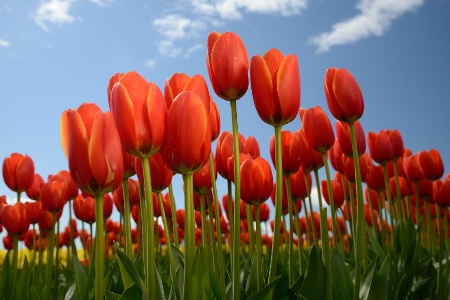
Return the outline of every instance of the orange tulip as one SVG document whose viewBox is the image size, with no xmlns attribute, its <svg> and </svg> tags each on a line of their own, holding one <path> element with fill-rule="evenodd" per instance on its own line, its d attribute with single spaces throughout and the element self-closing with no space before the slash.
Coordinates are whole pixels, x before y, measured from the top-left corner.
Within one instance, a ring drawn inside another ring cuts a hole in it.
<svg viewBox="0 0 450 300">
<path fill-rule="evenodd" d="M 297 57 L 292 54 L 285 56 L 277 49 L 271 49 L 262 57 L 258 55 L 251 57 L 250 74 L 253 98 L 256 109 L 261 119 L 268 124 L 274 126 L 283 125 L 291 122 L 296 117 L 300 104 L 300 76 Z"/>
<path fill-rule="evenodd" d="M 19 193 L 24 191 L 32 185 L 34 177 L 34 164 L 32 160 L 28 155 L 24 155 L 17 153 L 12 153 L 10 157 L 5 158 L 3 164 L 2 171 L 5 184 L 13 191 Z"/>
<path fill-rule="evenodd" d="M 358 84 L 350 72 L 345 69 L 330 68 L 325 72 L 324 86 L 325 94 L 328 106 L 331 113 L 336 119 L 346 123 L 352 123 L 360 118 L 364 111 L 364 103 L 362 94 Z"/>
<path fill-rule="evenodd" d="M 240 168 L 241 176 L 241 199 L 246 203 L 252 205 L 259 205 L 267 200 L 271 195 L 273 187 L 273 179 L 270 164 L 266 160 L 261 157 L 257 157 L 256 159 L 249 158 L 243 162 Z"/>
<path fill-rule="evenodd" d="M 336 135 L 339 142 L 339 145 L 343 153 L 348 157 L 353 158 L 353 153 L 349 126 L 346 122 L 336 121 Z M 361 124 L 358 120 L 354 122 L 354 127 L 355 131 L 358 154 L 360 156 L 364 154 L 366 150 L 366 145 L 365 134 Z"/>
<path fill-rule="evenodd" d="M 333 147 L 335 140 L 334 133 L 330 122 L 326 114 L 319 105 L 318 106 L 305 110 L 302 122 L 303 126 L 304 133 L 308 141 L 311 146 L 315 151 L 323 153 L 327 151 Z"/>
<path fill-rule="evenodd" d="M 118 82 L 113 87 L 111 93 L 111 111 L 123 146 L 126 151 L 136 156 L 152 155 L 158 152 L 164 143 L 167 110 L 164 97 L 159 88 L 153 83 L 149 83 L 141 76 L 135 72 L 128 72 L 122 76 Z"/>
<path fill-rule="evenodd" d="M 162 150 L 162 155 L 167 167 L 176 172 L 183 174 L 191 174 L 198 170 L 205 164 L 209 157 L 211 149 L 211 135 L 209 115 L 199 96 L 195 92 L 187 91 L 179 94 L 175 99 L 169 111 L 167 121 L 166 142 Z"/>
<path fill-rule="evenodd" d="M 421 151 L 417 154 L 419 163 L 420 169 L 426 178 L 433 181 L 441 178 L 444 172 L 444 168 L 441 156 L 438 150 L 432 149 L 429 151 Z"/>
<path fill-rule="evenodd" d="M 19 236 L 24 234 L 28 231 L 30 224 L 30 219 L 27 212 L 25 204 L 20 202 L 18 202 L 13 205 L 8 205 L 3 208 L 1 216 L 2 223 L 3 225 L 10 235 L 14 235 Z"/>
<path fill-rule="evenodd" d="M 208 49 L 207 54 L 207 66 L 208 72 L 212 86 L 216 94 L 221 98 L 228 101 L 240 99 L 246 92 L 248 88 L 248 55 L 244 44 L 237 34 L 230 32 L 226 32 L 222 34 L 215 32 L 211 32 L 208 37 L 207 44 Z"/>
<path fill-rule="evenodd" d="M 26 193 L 29 198 L 34 200 L 38 200 L 40 195 L 41 190 L 41 186 L 44 184 L 44 180 L 43 179 L 39 174 L 35 174 L 34 176 L 32 185 L 26 190 Z"/>
<path fill-rule="evenodd" d="M 373 160 L 380 164 L 384 165 L 393 160 L 393 152 L 391 144 L 388 136 L 385 130 L 381 130 L 378 134 L 374 132 L 369 132 L 368 137 L 368 144 L 371 156 Z"/>
<path fill-rule="evenodd" d="M 152 190 L 153 192 L 157 193 L 161 192 L 167 188 L 170 184 L 172 180 L 173 173 L 166 165 L 162 157 L 161 153 L 157 153 L 149 158 L 150 173 L 152 174 L 151 178 Z M 144 185 L 144 177 L 143 164 L 140 158 L 136 157 L 135 163 L 137 176 L 141 184 Z"/>
<path fill-rule="evenodd" d="M 205 80 L 202 76 L 198 74 L 190 77 L 183 73 L 175 73 L 165 82 L 164 91 L 164 95 L 167 108 L 169 110 L 172 103 L 178 94 L 184 91 L 192 91 L 196 93 L 200 98 L 204 104 L 207 111 L 209 112 L 210 108 L 210 101 L 211 101 L 209 92 L 208 87 Z"/>
<path fill-rule="evenodd" d="M 229 158 L 233 155 L 233 137 L 230 132 L 224 131 L 220 135 L 216 145 L 215 159 L 216 163 L 217 171 L 224 179 L 231 179 L 230 175 L 228 171 L 227 163 Z M 244 141 L 238 139 L 240 152 L 244 152 Z"/>
<path fill-rule="evenodd" d="M 40 200 L 42 204 L 42 209 L 47 210 L 51 212 L 57 212 L 63 208 L 65 204 L 68 200 L 68 195 L 67 186 L 64 181 L 56 180 L 51 181 L 43 184 L 41 191 Z"/>
<path fill-rule="evenodd" d="M 73 180 L 78 187 L 85 192 L 92 194 L 102 194 L 110 192 L 116 189 L 120 184 L 124 174 L 122 152 L 119 135 L 110 116 L 101 112 L 100 108 L 94 104 L 83 103 L 77 110 L 70 109 L 64 112 L 61 118 L 61 138 L 64 152 L 68 158 L 70 174 Z"/>
<path fill-rule="evenodd" d="M 301 151 L 300 147 L 299 134 L 285 130 L 281 131 L 282 160 L 282 168 L 284 176 L 288 176 L 293 174 L 297 172 L 301 166 L 301 159 L 300 155 Z M 273 134 L 270 141 L 270 153 L 273 164 L 275 167 L 275 137 Z"/>
</svg>

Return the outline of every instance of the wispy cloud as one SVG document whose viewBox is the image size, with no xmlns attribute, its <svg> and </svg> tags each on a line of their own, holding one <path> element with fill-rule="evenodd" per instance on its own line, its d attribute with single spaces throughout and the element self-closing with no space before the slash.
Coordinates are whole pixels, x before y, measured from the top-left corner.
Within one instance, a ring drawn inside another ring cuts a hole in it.
<svg viewBox="0 0 450 300">
<path fill-rule="evenodd" d="M 41 1 L 41 2 L 35 14 L 32 15 L 32 17 L 35 21 L 37 25 L 41 27 L 43 30 L 47 31 L 49 30 L 48 25 L 51 24 L 62 25 L 71 23 L 75 21 L 75 16 L 71 15 L 71 11 L 74 1 L 72 0 L 52 0 L 48 1 Z"/>
<path fill-rule="evenodd" d="M 358 10 L 360 10 L 360 14 L 342 22 L 334 24 L 331 31 L 322 33 L 310 39 L 309 43 L 317 47 L 317 53 L 328 52 L 332 46 L 343 45 L 353 43 L 361 39 L 373 36 L 382 36 L 390 27 L 392 22 L 407 12 L 416 11 L 426 1 L 422 0 L 360 0 L 357 5 Z"/>
<path fill-rule="evenodd" d="M 150 60 L 145 61 L 144 65 L 147 67 L 153 67 L 158 63 L 154 60 L 152 59 L 148 59 Z"/>
<path fill-rule="evenodd" d="M 101 7 L 104 7 L 112 3 L 113 2 L 115 1 L 113 0 L 89 0 L 93 3 L 96 4 Z"/>
<path fill-rule="evenodd" d="M 230 20 L 238 20 L 243 19 L 245 14 L 271 14 L 284 16 L 288 16 L 300 14 L 307 8 L 308 0 L 249 0 L 245 1 L 239 0 L 179 0 L 177 5 L 175 5 L 173 11 L 153 21 L 153 25 L 162 37 L 159 43 L 158 50 L 161 55 L 172 57 L 177 57 L 181 55 L 189 56 L 191 54 L 203 48 L 197 41 L 207 27 L 218 26 Z M 195 44 L 184 47 L 179 45 L 179 42 L 188 39 Z"/>
<path fill-rule="evenodd" d="M 1 39 L 0 37 L 0 47 L 6 48 L 11 46 L 11 43 L 8 41 L 4 39 Z"/>
</svg>

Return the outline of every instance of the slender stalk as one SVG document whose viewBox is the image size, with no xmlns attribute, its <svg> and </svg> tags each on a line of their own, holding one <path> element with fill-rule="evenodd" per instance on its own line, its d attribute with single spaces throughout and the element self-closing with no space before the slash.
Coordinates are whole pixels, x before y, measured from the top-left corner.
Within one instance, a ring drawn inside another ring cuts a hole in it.
<svg viewBox="0 0 450 300">
<path fill-rule="evenodd" d="M 213 196 L 215 212 L 216 228 L 217 235 L 218 237 L 217 242 L 218 254 L 219 266 L 219 270 L 221 285 L 221 291 L 222 299 L 226 299 L 225 275 L 225 267 L 223 258 L 222 241 L 222 236 L 220 224 L 220 218 L 219 209 L 220 205 L 218 199 L 218 195 L 215 177 L 214 168 L 213 156 L 211 152 L 209 159 L 210 172 L 213 191 Z M 231 199 L 231 197 L 228 198 Z"/>
<path fill-rule="evenodd" d="M 124 232 L 125 242 L 125 252 L 129 258 L 133 257 L 132 247 L 131 226 L 131 211 L 129 199 L 129 193 L 128 178 L 123 178 L 122 181 L 123 194 L 124 204 L 124 228 L 125 234 Z"/>
<path fill-rule="evenodd" d="M 272 254 L 270 264 L 270 268 L 268 282 L 269 283 L 274 279 L 276 275 L 279 250 L 280 228 L 281 221 L 282 207 L 282 156 L 281 133 L 281 126 L 275 126 L 275 146 L 276 168 L 276 195 L 275 208 L 274 229 L 272 249 Z"/>
<path fill-rule="evenodd" d="M 303 246 L 301 229 L 299 219 L 298 203 L 301 203 L 297 201 L 298 202 L 294 203 L 294 220 L 297 234 L 298 242 L 298 250 L 299 268 L 300 274 L 303 274 L 302 257 L 302 252 Z"/>
<path fill-rule="evenodd" d="M 354 247 L 356 250 L 356 238 L 355 240 L 356 232 L 356 216 L 354 204 L 355 203 L 354 199 L 354 193 L 352 184 L 349 180 L 348 182 L 349 192 L 349 201 L 347 201 L 347 208 L 348 208 L 347 212 L 350 217 L 351 223 L 351 231 Z"/>
<path fill-rule="evenodd" d="M 450 256 L 449 258 L 450 250 L 449 236 L 446 231 L 445 234 L 445 252 L 444 252 L 446 259 L 445 270 L 444 283 L 445 281 L 444 290 L 444 295 L 449 293 L 448 288 L 449 290 L 449 279 L 448 281 L 449 275 L 449 263 Z M 444 214 L 444 228 L 447 229 L 448 229 L 448 215 L 446 211 Z"/>
<path fill-rule="evenodd" d="M 384 177 L 386 191 L 386 195 L 389 207 L 390 214 L 389 212 L 391 226 L 392 230 L 392 242 L 394 253 L 395 256 L 397 254 L 396 235 L 396 229 L 395 231 L 396 223 L 394 217 L 395 212 L 392 201 L 391 196 L 389 181 L 387 168 L 386 165 L 383 165 Z"/>
<path fill-rule="evenodd" d="M 68 203 L 69 209 L 69 221 L 70 239 L 68 249 L 68 264 L 66 265 L 70 266 L 71 269 L 73 265 L 72 257 L 74 256 L 77 256 L 77 253 L 74 240 L 74 231 L 72 219 L 72 205 L 71 203 L 72 199 L 69 199 Z"/>
<path fill-rule="evenodd" d="M 210 256 L 211 250 L 207 241 L 207 235 L 208 231 L 206 221 L 206 215 L 205 202 L 204 204 L 205 198 L 205 194 L 200 194 L 201 217 L 202 223 L 202 229 L 201 227 L 202 235 L 202 243 L 205 250 L 204 253 L 204 259 L 206 272 L 210 273 L 208 272 L 211 270 L 210 265 Z"/>
<path fill-rule="evenodd" d="M 361 175 L 360 170 L 359 160 L 354 123 L 350 123 L 349 126 L 351 137 L 352 146 L 354 163 L 355 169 L 355 175 L 357 194 L 357 207 L 356 230 L 356 238 L 355 261 L 355 278 L 354 299 L 359 299 L 359 294 L 361 283 L 361 274 L 364 245 L 366 243 L 365 226 L 364 207 Z"/>
<path fill-rule="evenodd" d="M 420 214 L 419 207 L 419 201 L 418 186 L 418 182 L 416 182 L 412 185 L 414 185 L 415 201 L 415 211 L 416 223 L 419 224 L 419 218 Z"/>
<path fill-rule="evenodd" d="M 404 217 L 405 215 L 404 208 L 401 201 L 401 195 L 399 178 L 398 169 L 396 162 L 398 160 L 394 160 L 393 162 L 395 178 L 396 188 L 396 203 L 398 216 L 400 221 L 402 222 L 406 219 Z"/>
<path fill-rule="evenodd" d="M 261 288 L 262 278 L 263 280 L 261 261 L 262 254 L 261 235 L 260 214 L 260 205 L 256 205 L 255 208 L 256 228 L 256 260 L 257 280 L 257 290 L 259 291 Z"/>
<path fill-rule="evenodd" d="M 178 231 L 176 215 L 176 207 L 174 195 L 173 190 L 172 183 L 170 183 L 169 188 L 168 186 L 169 192 L 170 203 L 171 211 L 172 223 L 173 227 L 174 243 L 177 248 L 179 248 L 179 244 Z"/>
<path fill-rule="evenodd" d="M 95 263 L 95 279 L 95 300 L 102 300 L 104 297 L 104 228 L 103 205 L 103 194 L 96 194 L 95 197 L 96 221 L 95 252 L 96 250 Z"/>
<path fill-rule="evenodd" d="M 440 295 L 440 287 L 443 274 L 442 269 L 443 249 L 442 232 L 441 219 L 440 212 L 440 208 L 438 204 L 435 204 L 436 213 L 437 219 L 437 226 L 439 242 L 439 250 L 438 260 L 439 262 L 437 278 L 436 291 L 436 295 Z M 446 228 L 447 234 L 448 236 L 448 228 Z"/>
<path fill-rule="evenodd" d="M 86 261 L 88 257 L 87 254 L 87 246 L 86 239 L 85 228 L 85 224 L 83 223 L 86 223 L 82 221 L 81 224 L 82 222 L 82 234 L 81 238 L 83 246 L 84 252 L 84 260 Z"/>
<path fill-rule="evenodd" d="M 305 173 L 305 178 L 307 191 L 310 209 L 310 216 L 312 227 L 314 243 L 317 247 L 318 245 L 318 239 L 316 226 L 313 213 L 313 208 L 311 196 L 311 192 L 309 186 L 309 179 L 307 175 Z M 308 217 L 306 214 L 306 219 L 307 225 L 309 222 Z"/>
<path fill-rule="evenodd" d="M 239 146 L 238 126 L 237 117 L 236 100 L 230 100 L 231 113 L 232 117 L 233 148 L 234 158 L 235 195 L 234 216 L 234 227 L 232 248 L 231 250 L 233 254 L 232 257 L 232 274 L 233 299 L 240 299 L 240 255 L 239 253 L 240 249 L 239 244 L 240 246 L 240 169 Z"/>
<path fill-rule="evenodd" d="M 171 273 L 171 277 L 172 283 L 173 285 L 176 281 L 176 271 L 174 262 L 172 254 L 171 244 L 170 233 L 167 221 L 163 204 L 162 200 L 162 196 L 161 193 L 158 193 L 157 196 L 161 212 L 162 220 L 163 220 L 164 230 L 166 241 L 167 248 L 167 252 L 169 259 Z"/>
<path fill-rule="evenodd" d="M 151 175 L 148 156 L 142 157 L 144 178 L 145 196 L 145 207 L 140 209 L 144 209 L 147 220 L 147 224 L 143 226 L 148 228 L 144 232 L 144 255 L 146 256 L 144 260 L 145 265 L 144 267 L 146 278 L 146 284 L 148 288 L 148 296 L 150 300 L 155 298 L 156 283 L 155 270 L 155 239 L 154 216 L 153 203 L 152 196 Z"/>
<path fill-rule="evenodd" d="M 331 258 L 330 247 L 328 237 L 328 227 L 321 226 L 322 248 L 322 256 L 324 260 L 326 279 L 325 278 L 326 286 L 326 299 L 331 300 L 333 299 L 332 292 L 332 277 L 331 262 Z M 320 212 L 321 224 L 327 222 L 327 209 L 325 206 Z M 359 299 L 358 297 L 353 299 Z"/>
<path fill-rule="evenodd" d="M 192 197 L 193 197 L 193 178 L 192 174 L 183 174 L 184 185 L 185 207 L 185 248 L 184 255 L 185 259 L 184 270 L 184 287 L 183 298 L 187 300 L 191 299 L 192 295 L 192 271 L 195 249 L 194 206 Z"/>
<path fill-rule="evenodd" d="M 214 213 L 212 206 L 212 200 L 210 196 L 210 193 L 206 193 L 206 198 L 207 208 L 209 220 L 208 225 L 209 237 L 210 241 L 207 246 L 211 246 L 212 259 L 214 272 L 216 272 L 216 274 L 219 274 L 220 268 L 219 268 L 217 243 L 213 242 L 215 241 L 214 234 L 214 224 L 213 220 L 216 219 L 213 217 Z"/>
<path fill-rule="evenodd" d="M 290 180 L 290 176 L 285 176 L 286 186 L 286 192 L 288 200 L 289 228 L 289 246 L 288 250 L 289 264 L 288 274 L 289 278 L 289 286 L 292 286 L 294 282 L 294 267 L 293 262 L 294 264 L 293 253 L 293 231 L 292 224 L 294 224 L 293 219 L 292 204 L 292 198 Z M 297 227 L 297 236 L 299 236 L 299 232 Z"/>
<path fill-rule="evenodd" d="M 430 250 L 432 255 L 436 254 L 435 253 L 435 249 L 436 239 L 434 230 L 433 225 L 433 223 L 430 212 L 430 206 L 428 201 L 426 199 L 425 203 L 425 207 L 427 222 L 428 234 L 430 235 L 428 236 L 429 248 Z"/>
<path fill-rule="evenodd" d="M 12 283 L 12 291 L 11 298 L 14 299 L 15 299 L 16 288 L 18 267 L 18 240 L 20 238 L 16 235 L 14 235 L 13 238 L 13 264 Z"/>
<path fill-rule="evenodd" d="M 56 217 L 56 213 L 52 212 L 52 228 L 48 233 L 47 259 L 46 274 L 45 286 L 44 297 L 43 299 L 50 299 L 51 290 L 52 284 L 53 259 L 54 239 L 54 230 Z"/>
<path fill-rule="evenodd" d="M 249 254 L 251 259 L 253 258 L 254 254 L 255 241 L 254 240 L 254 232 L 253 219 L 251 206 L 247 204 L 245 204 L 247 217 L 248 232 L 249 238 Z"/>
<path fill-rule="evenodd" d="M 310 225 L 307 218 L 308 213 L 308 209 L 306 204 L 306 200 L 304 199 L 302 199 L 303 207 L 304 212 L 305 210 L 305 215 L 306 233 L 306 239 L 308 247 L 311 247 L 312 244 L 310 238 L 311 238 L 310 236 L 311 230 L 309 226 L 311 226 Z M 297 217 L 299 213 L 298 211 L 297 211 L 296 212 Z"/>
<path fill-rule="evenodd" d="M 234 241 L 234 220 L 233 205 L 232 184 L 231 180 L 227 180 L 227 184 L 228 202 L 228 215 L 227 217 L 229 222 L 230 230 L 230 237 L 229 244 L 231 244 L 231 241 Z M 231 253 L 231 259 L 233 255 L 233 254 L 232 250 Z"/>
</svg>

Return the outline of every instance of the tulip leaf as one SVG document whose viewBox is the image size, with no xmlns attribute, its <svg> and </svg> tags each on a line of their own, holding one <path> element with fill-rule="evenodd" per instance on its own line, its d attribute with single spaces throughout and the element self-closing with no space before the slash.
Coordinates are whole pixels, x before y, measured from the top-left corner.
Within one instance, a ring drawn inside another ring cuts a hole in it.
<svg viewBox="0 0 450 300">
<path fill-rule="evenodd" d="M 75 273 L 76 289 L 77 293 L 80 298 L 85 299 L 87 295 L 86 296 L 88 282 L 88 278 L 84 268 L 75 254 L 74 256 L 72 256 L 73 265 Z"/>
<path fill-rule="evenodd" d="M 300 294 L 304 297 L 308 299 L 325 299 L 326 283 L 325 272 L 325 268 L 318 249 L 315 244 L 310 251 L 309 262 L 306 276 L 303 284 L 300 290 Z"/>
<path fill-rule="evenodd" d="M 277 276 L 266 286 L 250 296 L 250 297 L 247 298 L 247 300 L 266 300 L 273 299 L 272 294 L 274 288 L 277 283 L 281 277 L 282 276 Z"/>
<path fill-rule="evenodd" d="M 207 272 L 205 271 L 204 256 L 203 252 L 204 250 L 202 246 L 197 248 L 194 258 L 193 266 L 192 271 L 192 299 L 211 299 L 212 293 L 208 278 L 207 277 Z"/>
<path fill-rule="evenodd" d="M 30 293 L 30 289 L 31 283 L 30 285 L 31 276 L 31 272 L 29 266 L 29 264 L 26 257 L 25 257 L 23 265 L 17 284 L 17 299 L 29 299 Z"/>
<path fill-rule="evenodd" d="M 246 295 L 250 295 L 254 294 L 257 290 L 257 283 L 258 277 L 256 265 L 256 254 L 255 252 L 253 259 L 253 261 L 248 272 L 248 276 L 246 281 L 245 292 Z"/>
<path fill-rule="evenodd" d="M 156 295 L 156 300 L 163 300 L 167 299 L 165 297 L 164 289 L 160 275 L 155 264 L 155 271 L 157 283 L 156 281 L 156 290 L 155 297 Z"/>
<path fill-rule="evenodd" d="M 121 295 L 117 294 L 107 290 L 105 290 L 105 300 L 119 300 Z"/>
<path fill-rule="evenodd" d="M 76 288 L 76 282 L 73 282 L 69 287 L 64 297 L 64 300 L 66 300 L 79 299 L 73 294 L 75 294 Z M 22 299 L 24 298 L 19 298 Z"/>
<path fill-rule="evenodd" d="M 367 230 L 368 234 L 368 239 L 376 256 L 380 256 L 382 258 L 380 259 L 385 259 L 386 255 L 382 247 L 378 241 L 373 231 L 371 230 Z"/>
<path fill-rule="evenodd" d="M 359 297 L 364 300 L 366 300 L 367 299 L 371 289 L 371 286 L 375 268 L 379 259 L 379 257 L 378 257 L 372 261 L 364 273 L 361 277 L 361 286 L 359 292 Z"/>
<path fill-rule="evenodd" d="M 334 285 L 333 284 L 336 299 L 350 299 L 353 297 L 354 289 L 354 284 L 350 276 L 343 259 L 337 250 L 333 248 L 332 251 L 331 258 L 332 278 Z"/>
<path fill-rule="evenodd" d="M 10 282 L 11 275 L 10 260 L 9 256 L 10 252 L 8 252 L 5 257 L 3 265 L 1 270 L 0 285 L 0 299 L 10 298 L 6 297 L 7 293 L 8 290 L 10 286 L 9 282 Z"/>
<path fill-rule="evenodd" d="M 176 271 L 177 275 L 176 277 L 178 281 L 178 287 L 180 295 L 180 299 L 184 299 L 184 270 L 181 266 L 179 267 L 178 267 Z"/>
<path fill-rule="evenodd" d="M 116 245 L 115 244 L 115 248 L 119 264 L 123 282 L 126 289 L 130 288 L 133 284 L 136 284 L 139 289 L 142 289 L 141 282 L 142 281 L 140 277 L 136 268 L 129 257 Z"/>
<path fill-rule="evenodd" d="M 220 277 L 215 272 L 211 271 L 209 273 L 209 277 L 212 290 L 213 294 L 214 297 L 219 300 L 222 300 L 221 285 Z"/>
<path fill-rule="evenodd" d="M 119 299 L 120 300 L 128 300 L 141 299 L 142 295 L 141 294 L 141 290 L 138 286 L 138 285 L 134 283 L 124 291 L 121 295 Z"/>
<path fill-rule="evenodd" d="M 374 278 L 371 287 L 367 300 L 380 300 L 387 299 L 388 295 L 388 284 L 390 268 L 390 260 L 388 255 L 384 261 L 380 269 Z"/>
<path fill-rule="evenodd" d="M 176 247 L 172 244 L 171 243 L 172 255 L 174 262 L 175 269 L 179 269 L 177 268 L 181 265 L 182 268 L 184 268 L 184 254 Z"/>
</svg>

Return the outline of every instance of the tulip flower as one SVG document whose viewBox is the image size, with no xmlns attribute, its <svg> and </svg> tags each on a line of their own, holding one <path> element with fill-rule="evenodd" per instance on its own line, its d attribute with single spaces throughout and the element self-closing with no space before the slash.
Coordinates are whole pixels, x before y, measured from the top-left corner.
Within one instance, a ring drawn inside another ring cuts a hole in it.
<svg viewBox="0 0 450 300">
<path fill-rule="evenodd" d="M 219 136 L 220 132 L 220 114 L 216 103 L 213 101 L 211 95 L 210 97 L 210 104 L 209 115 L 211 127 L 211 141 L 215 141 Z"/>
<path fill-rule="evenodd" d="M 38 174 L 35 174 L 34 176 L 32 185 L 26 190 L 27 197 L 33 200 L 39 200 L 40 193 L 41 191 L 41 187 L 44 182 L 43 178 Z"/>
<path fill-rule="evenodd" d="M 228 160 L 233 154 L 233 136 L 230 132 L 224 131 L 220 135 L 216 145 L 215 159 L 217 171 L 224 179 L 231 180 L 231 178 L 228 172 L 228 168 L 227 164 Z M 239 152 L 244 152 L 244 144 L 242 140 L 238 139 Z"/>
<path fill-rule="evenodd" d="M 442 207 L 447 208 L 450 206 L 450 181 L 448 180 L 443 181 L 441 180 L 437 180 L 433 182 L 433 197 L 435 201 L 438 205 Z"/>
<path fill-rule="evenodd" d="M 362 115 L 364 111 L 364 103 L 362 94 L 357 82 L 349 71 L 345 69 L 330 68 L 326 70 L 324 81 L 324 89 L 327 102 L 330 111 L 335 118 L 343 122 L 352 123 L 359 119 Z"/>
<path fill-rule="evenodd" d="M 421 151 L 417 154 L 418 156 L 418 161 L 420 169 L 425 177 L 433 181 L 441 178 L 444 172 L 444 168 L 441 156 L 438 150 L 432 149 L 429 151 Z"/>
<path fill-rule="evenodd" d="M 244 144 L 244 149 L 243 153 L 248 154 L 254 159 L 255 159 L 260 156 L 260 150 L 258 142 L 255 137 L 251 136 L 250 136 L 246 138 Z"/>
<path fill-rule="evenodd" d="M 277 49 L 271 49 L 262 57 L 258 55 L 252 57 L 250 68 L 250 76 L 255 107 L 261 119 L 268 124 L 274 126 L 281 126 L 289 123 L 296 117 L 300 104 L 300 76 L 297 57 L 292 54 L 285 56 Z"/>
<path fill-rule="evenodd" d="M 270 196 L 272 192 L 273 185 L 273 181 L 272 172 L 270 166 L 266 160 L 260 157 L 254 159 L 250 158 L 246 159 L 242 164 L 240 169 L 241 175 L 241 199 L 248 204 L 257 206 L 266 201 Z"/>
<path fill-rule="evenodd" d="M 369 132 L 368 137 L 368 143 L 370 154 L 373 160 L 378 163 L 382 165 L 386 165 L 386 164 L 394 159 L 394 155 L 391 143 L 388 136 L 386 131 L 382 130 L 378 134 L 374 132 Z"/>
<path fill-rule="evenodd" d="M 346 122 L 336 121 L 336 133 L 339 144 L 343 153 L 348 157 L 353 158 L 353 151 L 352 147 L 350 131 L 349 126 Z M 365 153 L 366 149 L 365 135 L 361 124 L 358 120 L 354 122 L 354 124 L 358 153 L 359 157 L 360 156 Z"/>
<path fill-rule="evenodd" d="M 403 162 L 403 168 L 405 172 L 405 176 L 407 177 L 409 181 L 413 182 L 417 182 L 423 179 L 425 177 L 424 176 L 420 168 L 417 155 L 412 155 L 410 156 L 404 157 Z"/>
<path fill-rule="evenodd" d="M 3 176 L 6 186 L 17 193 L 17 201 L 20 202 L 20 196 L 22 192 L 27 190 L 33 184 L 34 176 L 34 164 L 32 160 L 28 155 L 24 155 L 17 153 L 12 153 L 10 157 L 5 158 L 3 162 L 2 171 Z"/>
<path fill-rule="evenodd" d="M 283 130 L 281 133 L 282 153 L 282 168 L 284 176 L 289 176 L 297 172 L 301 165 L 301 157 L 300 155 L 301 151 L 300 147 L 299 134 L 292 132 Z M 270 153 L 272 161 L 275 167 L 275 137 L 273 134 L 270 141 Z"/>
<path fill-rule="evenodd" d="M 194 192 L 200 194 L 205 193 L 211 190 L 212 188 L 212 182 L 210 172 L 210 165 L 208 161 L 203 167 L 193 174 L 193 184 Z M 214 178 L 217 178 L 216 166 L 214 162 L 216 161 L 212 160 L 213 162 Z"/>
<path fill-rule="evenodd" d="M 333 130 L 330 122 L 325 112 L 318 106 L 305 110 L 302 121 L 304 133 L 309 143 L 314 150 L 322 153 L 326 153 L 330 149 L 333 147 L 335 139 Z"/>
<path fill-rule="evenodd" d="M 338 173 L 342 173 L 344 172 L 344 168 L 343 164 L 342 159 L 343 152 L 340 146 L 338 139 L 336 139 L 334 144 L 332 148 L 327 152 L 328 158 L 332 166 Z"/>
<path fill-rule="evenodd" d="M 393 153 L 393 159 L 396 160 L 401 157 L 403 156 L 404 149 L 402 137 L 399 131 L 397 130 L 387 130 L 386 132 L 390 141 Z"/>
<path fill-rule="evenodd" d="M 164 93 L 167 109 L 170 109 L 170 107 L 177 95 L 184 91 L 192 91 L 196 93 L 200 98 L 205 106 L 206 109 L 209 113 L 211 99 L 207 85 L 205 80 L 202 76 L 198 74 L 190 77 L 183 73 L 175 73 L 172 77 L 167 80 L 164 87 Z"/>
<path fill-rule="evenodd" d="M 333 194 L 334 204 L 336 208 L 339 208 L 344 202 L 344 196 L 343 189 L 341 185 L 341 183 L 336 180 L 331 180 L 332 187 L 331 188 Z M 328 192 L 328 184 L 326 180 L 321 180 L 322 193 L 324 197 L 324 198 L 328 205 L 332 205 L 330 203 L 330 198 Z"/>
<path fill-rule="evenodd" d="M 149 158 L 149 165 L 152 175 L 151 179 L 152 187 L 152 191 L 156 193 L 160 193 L 168 187 L 172 181 L 173 173 L 166 165 L 162 157 L 161 153 L 157 153 Z M 139 180 L 141 184 L 144 184 L 144 176 L 142 160 L 137 157 L 135 165 L 136 167 L 136 172 Z"/>
</svg>

